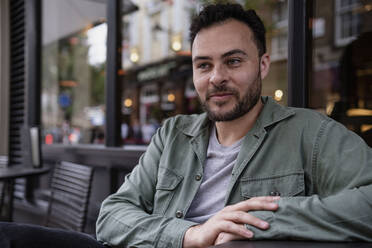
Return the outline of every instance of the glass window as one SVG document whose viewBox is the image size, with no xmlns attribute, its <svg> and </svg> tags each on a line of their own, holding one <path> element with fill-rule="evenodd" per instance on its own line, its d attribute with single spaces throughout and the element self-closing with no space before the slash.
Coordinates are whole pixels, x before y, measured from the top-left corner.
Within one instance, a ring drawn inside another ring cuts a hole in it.
<svg viewBox="0 0 372 248">
<path fill-rule="evenodd" d="M 107 26 L 105 22 L 106 12 L 106 1 L 84 0 L 65 1 L 53 0 L 44 0 L 42 4 L 43 21 L 42 26 L 42 110 L 43 141 L 46 145 L 59 143 L 68 144 L 102 144 L 104 140 L 104 124 L 105 116 L 104 93 L 106 53 L 106 42 Z"/>
<path fill-rule="evenodd" d="M 346 45 L 356 38 L 356 37 L 360 32 L 359 28 L 360 26 L 360 13 L 362 9 L 361 2 L 360 0 L 336 0 L 335 3 L 335 46 L 342 46 Z"/>
<path fill-rule="evenodd" d="M 323 1 L 317 0 L 315 3 L 314 33 L 313 50 L 313 59 L 312 82 L 310 86 L 310 107 L 328 115 L 341 122 L 347 127 L 363 137 L 371 147 L 372 141 L 372 59 L 372 48 L 370 45 L 372 41 L 372 5 L 370 1 Z"/>
<path fill-rule="evenodd" d="M 272 18 L 273 24 L 273 30 L 271 42 L 271 61 L 275 61 L 283 59 L 287 59 L 288 55 L 288 2 L 287 0 L 278 1 L 273 4 L 273 14 Z"/>
<path fill-rule="evenodd" d="M 161 0 L 132 0 L 128 5 L 132 4 L 137 7 L 123 16 L 123 68 L 124 74 L 122 100 L 122 128 L 125 132 L 122 136 L 124 144 L 147 144 L 158 126 L 168 117 L 178 114 L 189 114 L 202 112 L 200 104 L 192 82 L 192 69 L 190 45 L 188 39 L 188 31 L 192 16 L 206 1 L 192 0 L 188 1 L 180 0 L 167 1 Z M 267 43 L 268 51 L 272 57 L 271 71 L 268 76 L 263 82 L 263 95 L 270 95 L 282 104 L 287 104 L 287 54 L 288 12 L 287 1 L 270 0 L 266 1 L 252 0 L 246 1 L 240 1 L 247 8 L 254 8 L 262 18 L 267 29 Z"/>
<path fill-rule="evenodd" d="M 287 105 L 288 91 L 288 76 L 287 72 L 288 50 L 288 0 L 270 0 L 266 1 L 245 1 L 251 4 L 257 2 L 256 6 L 251 6 L 257 10 L 257 13 L 262 17 L 267 31 L 267 47 L 271 60 L 270 71 L 267 77 L 263 81 L 262 94 L 273 97 L 277 102 L 283 105 Z"/>
</svg>

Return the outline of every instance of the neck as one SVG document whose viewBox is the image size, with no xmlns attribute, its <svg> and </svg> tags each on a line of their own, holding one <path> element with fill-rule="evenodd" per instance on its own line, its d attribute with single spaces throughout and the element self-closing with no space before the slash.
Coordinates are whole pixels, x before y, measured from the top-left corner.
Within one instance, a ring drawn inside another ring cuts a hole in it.
<svg viewBox="0 0 372 248">
<path fill-rule="evenodd" d="M 262 103 L 261 98 L 257 103 L 249 112 L 242 116 L 238 118 L 231 121 L 219 122 L 215 123 L 216 127 L 217 135 L 219 143 L 225 146 L 229 146 L 233 144 L 245 136 L 248 131 L 252 129 L 263 107 L 263 103 Z"/>
</svg>

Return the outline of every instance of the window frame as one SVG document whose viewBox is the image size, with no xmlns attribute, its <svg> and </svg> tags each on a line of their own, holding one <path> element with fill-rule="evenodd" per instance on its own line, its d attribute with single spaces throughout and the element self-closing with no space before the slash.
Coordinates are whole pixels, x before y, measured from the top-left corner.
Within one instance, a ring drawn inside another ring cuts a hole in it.
<svg viewBox="0 0 372 248">
<path fill-rule="evenodd" d="M 311 82 L 312 54 L 312 28 L 310 23 L 313 18 L 313 14 L 314 4 L 313 0 L 289 0 L 288 3 L 288 106 L 306 108 L 309 104 L 309 82 Z"/>
</svg>

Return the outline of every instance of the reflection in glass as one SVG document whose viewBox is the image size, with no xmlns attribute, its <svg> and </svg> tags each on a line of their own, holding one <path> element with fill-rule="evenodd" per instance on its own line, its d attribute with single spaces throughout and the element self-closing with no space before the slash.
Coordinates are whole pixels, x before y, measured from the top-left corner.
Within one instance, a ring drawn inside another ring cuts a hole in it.
<svg viewBox="0 0 372 248">
<path fill-rule="evenodd" d="M 47 144 L 61 143 L 66 144 L 84 144 L 91 143 L 102 144 L 104 140 L 104 118 L 105 114 L 104 97 L 105 66 L 106 56 L 106 40 L 107 26 L 104 21 L 106 10 L 105 1 L 78 0 L 72 1 L 44 0 L 43 7 L 42 62 L 42 111 L 43 141 Z"/>
<path fill-rule="evenodd" d="M 314 23 L 315 29 L 313 33 L 314 38 L 313 65 L 312 83 L 310 87 L 310 107 L 324 113 L 341 122 L 347 127 L 363 137 L 371 147 L 372 141 L 372 65 L 371 61 L 372 55 L 372 48 L 370 45 L 372 42 L 372 1 L 363 1 L 353 0 L 345 1 L 341 0 L 329 1 L 322 1 L 316 0 L 316 5 Z"/>
</svg>

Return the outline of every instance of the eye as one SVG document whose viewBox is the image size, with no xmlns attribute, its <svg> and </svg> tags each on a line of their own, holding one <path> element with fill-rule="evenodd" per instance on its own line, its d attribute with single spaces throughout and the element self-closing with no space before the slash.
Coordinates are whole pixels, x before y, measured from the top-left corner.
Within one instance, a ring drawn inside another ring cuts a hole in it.
<svg viewBox="0 0 372 248">
<path fill-rule="evenodd" d="M 197 64 L 197 68 L 202 70 L 206 70 L 210 68 L 210 64 L 208 63 L 199 63 L 201 64 Z"/>
<path fill-rule="evenodd" d="M 240 65 L 241 61 L 241 59 L 237 58 L 229 58 L 228 60 L 227 58 L 226 64 L 229 66 L 236 66 Z"/>
</svg>

